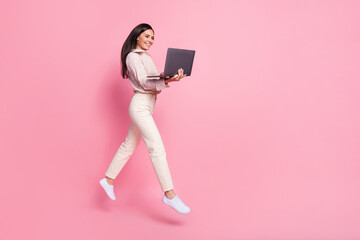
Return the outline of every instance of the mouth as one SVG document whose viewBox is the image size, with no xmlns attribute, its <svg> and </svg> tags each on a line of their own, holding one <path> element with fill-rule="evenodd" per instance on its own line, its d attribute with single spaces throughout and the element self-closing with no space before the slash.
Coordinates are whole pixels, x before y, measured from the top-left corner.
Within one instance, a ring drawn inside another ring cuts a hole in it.
<svg viewBox="0 0 360 240">
<path fill-rule="evenodd" d="M 148 42 L 145 42 L 145 44 L 148 48 L 149 47 L 152 45 Z"/>
</svg>

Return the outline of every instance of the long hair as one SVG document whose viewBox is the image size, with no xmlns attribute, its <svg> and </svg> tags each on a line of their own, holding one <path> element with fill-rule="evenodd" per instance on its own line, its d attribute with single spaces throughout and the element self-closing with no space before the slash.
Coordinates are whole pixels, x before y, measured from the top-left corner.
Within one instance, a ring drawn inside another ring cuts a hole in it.
<svg viewBox="0 0 360 240">
<path fill-rule="evenodd" d="M 145 31 L 149 29 L 151 29 L 154 33 L 154 31 L 150 25 L 145 23 L 140 23 L 142 24 L 137 25 L 131 32 L 125 41 L 122 47 L 121 54 L 121 66 L 122 64 L 121 74 L 123 78 L 128 78 L 129 76 L 127 71 L 126 60 L 127 55 L 131 52 L 132 49 L 136 48 L 137 43 L 137 39 L 140 34 Z"/>
</svg>

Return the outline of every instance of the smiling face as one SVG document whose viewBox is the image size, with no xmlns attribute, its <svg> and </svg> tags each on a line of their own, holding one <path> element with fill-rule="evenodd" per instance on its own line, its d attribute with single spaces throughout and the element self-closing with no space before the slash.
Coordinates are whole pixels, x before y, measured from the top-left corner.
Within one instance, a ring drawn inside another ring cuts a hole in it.
<svg viewBox="0 0 360 240">
<path fill-rule="evenodd" d="M 153 43 L 154 41 L 154 34 L 153 30 L 149 29 L 140 34 L 137 39 L 137 44 L 136 49 L 142 49 L 146 51 L 147 50 L 148 50 Z"/>
</svg>

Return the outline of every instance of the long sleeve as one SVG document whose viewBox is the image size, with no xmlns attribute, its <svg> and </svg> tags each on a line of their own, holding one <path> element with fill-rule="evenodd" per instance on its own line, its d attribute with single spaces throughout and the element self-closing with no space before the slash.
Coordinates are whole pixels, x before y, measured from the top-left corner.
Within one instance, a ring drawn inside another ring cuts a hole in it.
<svg viewBox="0 0 360 240">
<path fill-rule="evenodd" d="M 156 80 L 148 79 L 147 76 L 148 75 L 142 62 L 139 55 L 136 53 L 129 53 L 126 59 L 126 64 L 130 73 L 134 76 L 143 89 L 153 91 L 159 91 L 166 88 L 165 81 L 163 80 Z"/>
</svg>

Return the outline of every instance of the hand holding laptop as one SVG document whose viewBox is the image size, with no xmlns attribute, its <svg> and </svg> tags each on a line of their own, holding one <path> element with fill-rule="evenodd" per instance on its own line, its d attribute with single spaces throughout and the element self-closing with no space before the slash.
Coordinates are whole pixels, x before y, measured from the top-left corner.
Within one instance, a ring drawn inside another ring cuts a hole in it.
<svg viewBox="0 0 360 240">
<path fill-rule="evenodd" d="M 184 71 L 181 67 L 178 71 L 178 75 L 177 73 L 175 76 L 167 78 L 165 78 L 165 83 L 167 83 L 175 81 L 181 81 L 179 80 L 186 76 L 188 75 L 184 74 Z M 163 76 L 164 73 L 162 73 L 164 72 L 160 73 L 160 76 Z"/>
<path fill-rule="evenodd" d="M 190 76 L 191 74 L 193 62 L 194 60 L 195 50 L 180 49 L 174 48 L 168 48 L 166 59 L 164 72 L 159 75 L 151 76 L 147 76 L 148 78 L 156 80 L 162 79 L 166 80 L 166 83 L 174 81 L 178 81 L 185 76 Z"/>
</svg>

